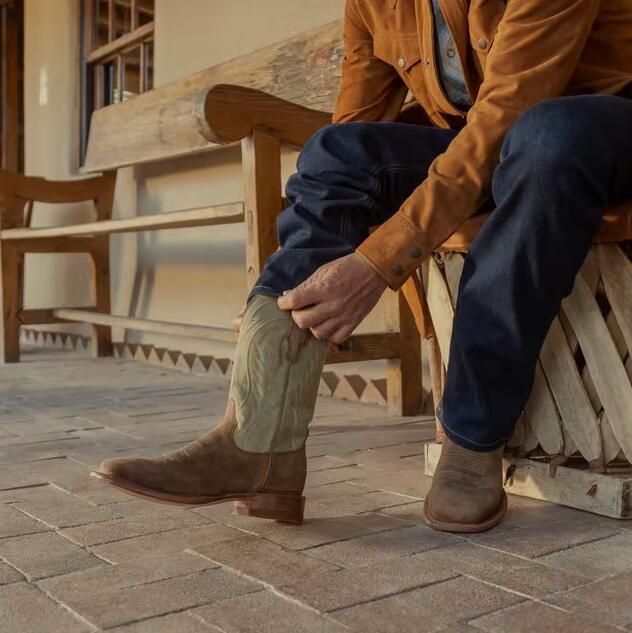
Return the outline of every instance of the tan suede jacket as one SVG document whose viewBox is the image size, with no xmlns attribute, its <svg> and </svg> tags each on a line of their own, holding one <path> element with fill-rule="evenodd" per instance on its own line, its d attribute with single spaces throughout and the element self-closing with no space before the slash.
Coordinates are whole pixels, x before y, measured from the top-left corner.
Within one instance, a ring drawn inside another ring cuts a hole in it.
<svg viewBox="0 0 632 633">
<path fill-rule="evenodd" d="M 618 94 L 632 86 L 632 0 L 441 0 L 441 5 L 463 64 L 466 84 L 475 104 L 465 115 L 448 102 L 438 78 L 433 49 L 433 17 L 431 0 L 346 0 L 344 37 L 346 54 L 343 64 L 341 89 L 333 118 L 334 122 L 396 120 L 410 91 L 433 125 L 463 129 L 445 152 L 432 163 L 427 178 L 410 196 L 395 215 L 369 236 L 358 250 L 394 290 L 399 288 L 420 263 L 478 209 L 488 194 L 504 136 L 523 111 L 541 100 L 564 95 L 595 93 Z"/>
</svg>

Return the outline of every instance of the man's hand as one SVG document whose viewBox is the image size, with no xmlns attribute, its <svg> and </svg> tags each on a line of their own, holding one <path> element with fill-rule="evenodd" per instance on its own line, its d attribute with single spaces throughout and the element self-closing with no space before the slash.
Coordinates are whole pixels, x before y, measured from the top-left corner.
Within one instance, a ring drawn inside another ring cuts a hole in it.
<svg viewBox="0 0 632 633">
<path fill-rule="evenodd" d="M 388 285 L 360 255 L 353 253 L 320 267 L 315 273 L 304 282 L 278 299 L 279 308 L 292 311 L 292 318 L 301 329 L 309 329 L 317 339 L 342 343 L 361 322 L 376 304 Z"/>
</svg>

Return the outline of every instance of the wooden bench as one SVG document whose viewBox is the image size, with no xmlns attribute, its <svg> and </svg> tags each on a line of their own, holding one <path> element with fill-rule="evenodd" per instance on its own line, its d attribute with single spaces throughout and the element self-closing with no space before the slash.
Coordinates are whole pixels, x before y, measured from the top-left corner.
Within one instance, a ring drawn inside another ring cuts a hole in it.
<svg viewBox="0 0 632 633">
<path fill-rule="evenodd" d="M 336 22 L 256 52 L 178 80 L 126 101 L 93 113 L 84 171 L 98 176 L 74 182 L 50 182 L 0 171 L 0 247 L 2 262 L 2 331 L 0 351 L 4 363 L 19 361 L 19 330 L 22 325 L 67 322 L 91 323 L 94 356 L 112 354 L 111 327 L 116 326 L 137 330 L 225 341 L 236 341 L 236 334 L 230 329 L 153 321 L 111 314 L 110 291 L 109 235 L 115 234 L 246 222 L 246 282 L 251 288 L 269 255 L 277 248 L 275 216 L 282 210 L 281 147 L 300 148 L 315 131 L 329 123 L 338 88 L 342 55 L 341 22 Z M 230 144 L 240 144 L 245 198 L 235 203 L 113 220 L 112 207 L 117 168 L 210 152 Z M 389 297 L 387 331 L 383 333 L 355 335 L 342 345 L 331 347 L 329 363 L 387 359 L 387 396 L 390 412 L 407 415 L 419 412 L 422 402 L 420 340 L 411 311 L 400 294 Z M 89 252 L 93 266 L 94 303 L 90 308 L 23 309 L 23 265 L 25 253 Z M 92 199 L 96 213 L 93 221 L 69 226 L 30 228 L 32 202 L 67 203 Z"/>
</svg>

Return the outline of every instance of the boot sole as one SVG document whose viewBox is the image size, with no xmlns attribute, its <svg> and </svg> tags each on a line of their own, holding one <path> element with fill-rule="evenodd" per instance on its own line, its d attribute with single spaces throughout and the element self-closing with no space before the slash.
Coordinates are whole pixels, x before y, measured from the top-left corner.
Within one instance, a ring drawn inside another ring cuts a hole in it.
<svg viewBox="0 0 632 633">
<path fill-rule="evenodd" d="M 478 533 L 487 531 L 498 525 L 503 519 L 506 513 L 508 503 L 506 494 L 503 490 L 501 502 L 497 511 L 487 520 L 479 523 L 471 524 L 466 524 L 446 522 L 438 520 L 431 516 L 426 502 L 424 503 L 423 512 L 423 517 L 426 524 L 435 530 L 456 533 Z"/>
<path fill-rule="evenodd" d="M 305 497 L 297 494 L 262 493 L 236 493 L 219 496 L 202 496 L 190 497 L 172 494 L 148 488 L 125 479 L 96 471 L 92 471 L 91 476 L 111 484 L 126 494 L 155 502 L 183 507 L 197 507 L 214 505 L 234 501 L 234 509 L 236 514 L 274 520 L 286 523 L 299 524 L 303 523 Z"/>
</svg>

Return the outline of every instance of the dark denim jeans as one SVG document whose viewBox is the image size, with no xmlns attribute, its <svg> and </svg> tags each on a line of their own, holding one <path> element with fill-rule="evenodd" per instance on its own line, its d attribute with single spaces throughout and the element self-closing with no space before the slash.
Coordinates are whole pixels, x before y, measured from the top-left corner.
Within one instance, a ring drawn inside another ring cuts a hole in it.
<svg viewBox="0 0 632 633">
<path fill-rule="evenodd" d="M 536 361 L 542 342 L 563 298 L 569 294 L 608 203 L 632 199 L 632 100 L 611 96 L 576 96 L 542 102 L 525 113 L 506 136 L 492 186 L 491 214 L 467 255 L 459 290 L 448 371 L 440 415 L 447 435 L 456 443 L 475 450 L 491 450 L 507 442 L 530 394 Z M 280 294 L 307 279 L 320 265 L 352 252 L 367 237 L 369 228 L 389 218 L 426 176 L 429 165 L 438 154 L 446 150 L 456 132 L 398 123 L 350 123 L 329 126 L 318 132 L 303 149 L 298 162 L 298 173 L 288 181 L 287 194 L 291 204 L 278 218 L 280 250 L 270 258 L 252 293 Z"/>
</svg>

